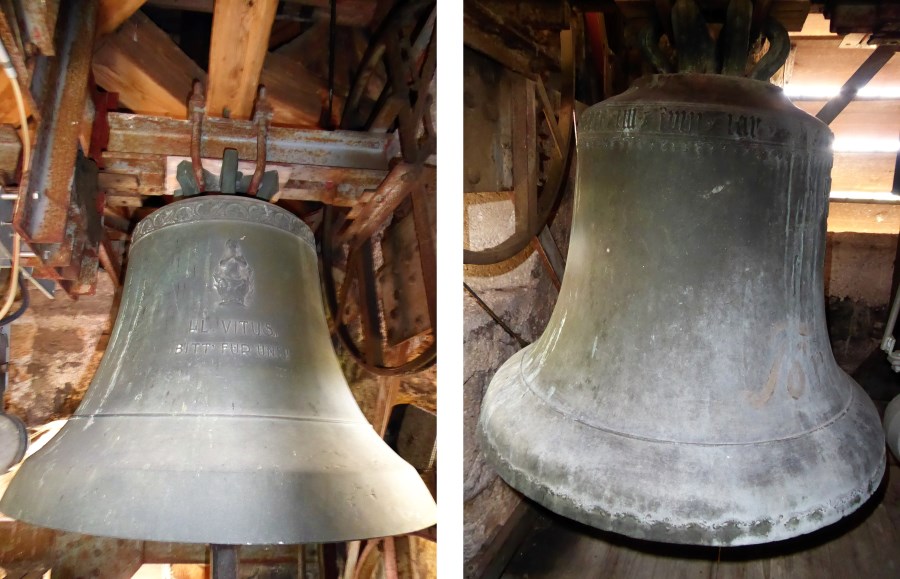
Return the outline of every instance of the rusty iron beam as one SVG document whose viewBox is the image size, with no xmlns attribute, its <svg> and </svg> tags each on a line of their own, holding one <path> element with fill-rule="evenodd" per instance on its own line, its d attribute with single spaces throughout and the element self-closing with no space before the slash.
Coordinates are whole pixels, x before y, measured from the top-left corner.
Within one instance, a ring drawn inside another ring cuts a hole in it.
<svg viewBox="0 0 900 579">
<path fill-rule="evenodd" d="M 430 209 L 435 209 L 436 197 L 436 182 L 423 182 L 423 184 L 412 193 L 413 214 L 418 244 L 427 305 L 433 334 L 437 336 L 436 289 L 436 245 L 435 241 L 436 231 L 436 215 Z"/>
<path fill-rule="evenodd" d="M 328 132 L 315 130 L 274 127 L 269 130 L 267 141 L 267 162 L 278 163 L 381 170 L 386 170 L 395 145 L 393 136 L 388 135 L 341 131 Z M 108 153 L 190 156 L 191 122 L 186 120 L 118 113 L 110 113 L 109 117 L 110 133 L 107 149 Z M 240 159 L 256 160 L 257 128 L 251 121 L 208 118 L 204 120 L 201 153 L 203 157 L 221 158 L 225 148 L 236 148 Z"/>
<path fill-rule="evenodd" d="M 17 3 L 21 10 L 28 36 L 41 53 L 46 56 L 53 56 L 55 52 L 54 42 L 57 19 L 60 7 L 59 2 L 35 1 L 24 0 Z"/>
<path fill-rule="evenodd" d="M 379 310 L 380 299 L 374 266 L 373 245 L 371 239 L 366 239 L 360 247 L 356 261 L 358 289 L 358 303 L 363 333 L 365 357 L 370 363 L 380 366 L 385 363 L 385 355 Z"/>
<path fill-rule="evenodd" d="M 338 243 L 348 243 L 351 252 L 357 249 L 379 229 L 413 189 L 420 186 L 425 174 L 434 171 L 434 168 L 400 163 L 394 167 L 376 191 L 367 205 L 338 237 Z"/>
<path fill-rule="evenodd" d="M 41 121 L 37 134 L 30 172 L 24 184 L 25 192 L 14 220 L 15 229 L 28 243 L 57 244 L 64 242 L 72 192 L 71 188 L 80 132 L 87 93 L 97 9 L 97 0 L 67 3 L 61 8 L 60 18 L 62 22 L 59 56 L 52 60 L 49 86 L 41 106 Z"/>
<path fill-rule="evenodd" d="M 113 249 L 109 238 L 104 231 L 102 236 L 99 251 L 99 260 L 104 269 L 109 276 L 115 287 L 119 287 L 122 285 L 121 270 L 121 265 L 115 251 Z"/>
</svg>

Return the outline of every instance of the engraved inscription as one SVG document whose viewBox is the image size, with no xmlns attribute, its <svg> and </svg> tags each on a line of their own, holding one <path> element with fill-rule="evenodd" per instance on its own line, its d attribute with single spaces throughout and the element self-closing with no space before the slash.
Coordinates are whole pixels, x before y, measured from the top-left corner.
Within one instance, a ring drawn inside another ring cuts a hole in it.
<svg viewBox="0 0 900 579">
<path fill-rule="evenodd" d="M 278 337 L 277 333 L 271 324 L 252 320 L 222 319 L 216 320 L 202 318 L 190 320 L 190 325 L 189 332 L 195 334 L 220 333 L 226 335 L 258 336 L 267 337 Z"/>
<path fill-rule="evenodd" d="M 238 342 L 193 342 L 191 343 L 176 343 L 174 349 L 174 354 L 210 355 L 233 356 L 231 357 L 243 356 L 264 359 L 289 360 L 290 356 L 289 349 L 277 344 L 258 344 Z"/>
<path fill-rule="evenodd" d="M 734 136 L 746 138 L 758 138 L 759 134 L 759 130 L 761 123 L 761 118 L 756 116 L 728 114 L 728 133 Z"/>
<path fill-rule="evenodd" d="M 700 112 L 695 111 L 677 110 L 670 110 L 663 108 L 660 112 L 660 131 L 679 133 L 685 134 L 698 132 L 702 116 Z"/>
<path fill-rule="evenodd" d="M 172 352 L 177 355 L 187 354 L 192 355 L 235 357 L 246 357 L 259 359 L 288 361 L 292 355 L 289 348 L 277 343 L 266 343 L 279 337 L 279 333 L 272 323 L 256 320 L 198 317 L 189 319 L 187 330 L 190 337 L 175 344 Z"/>
<path fill-rule="evenodd" d="M 226 243 L 226 248 L 217 268 L 213 274 L 214 286 L 222 299 L 221 304 L 234 304 L 244 306 L 245 301 L 253 286 L 253 271 L 244 257 L 239 242 L 230 238 Z"/>
</svg>

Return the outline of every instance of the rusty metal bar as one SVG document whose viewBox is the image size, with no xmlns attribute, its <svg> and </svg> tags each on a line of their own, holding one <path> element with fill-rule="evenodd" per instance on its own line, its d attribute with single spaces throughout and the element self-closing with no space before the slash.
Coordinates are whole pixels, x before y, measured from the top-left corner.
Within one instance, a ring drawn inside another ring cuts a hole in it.
<svg viewBox="0 0 900 579">
<path fill-rule="evenodd" d="M 189 100 L 189 105 L 191 120 L 191 157 L 192 167 L 198 192 L 203 192 L 205 189 L 205 181 L 203 177 L 203 171 L 201 159 L 200 147 L 202 140 L 202 126 L 205 115 L 205 98 L 201 82 L 198 80 L 193 81 L 193 89 L 192 94 Z"/>
<path fill-rule="evenodd" d="M 420 166 L 401 163 L 394 167 L 377 190 L 371 202 L 372 208 L 356 218 L 338 238 L 339 243 L 349 243 L 351 252 L 359 247 L 365 240 L 369 239 L 396 209 L 414 187 L 419 185 L 423 174 L 426 169 Z"/>
<path fill-rule="evenodd" d="M 111 279 L 115 287 L 121 287 L 121 265 L 117 261 L 109 239 L 104 230 L 102 236 L 99 251 L 99 259 L 100 263 Z"/>
<path fill-rule="evenodd" d="M 389 153 L 394 137 L 390 135 L 340 131 L 331 132 L 280 127 L 274 127 L 269 130 L 267 138 L 267 162 L 365 169 L 387 170 Z M 110 133 L 108 153 L 139 153 L 150 155 L 190 156 L 191 121 L 132 114 L 111 113 L 109 117 Z M 241 159 L 256 160 L 257 127 L 250 121 L 208 118 L 204 120 L 201 150 L 201 157 L 221 158 L 226 148 L 236 148 Z"/>
<path fill-rule="evenodd" d="M 892 191 L 895 195 L 900 195 L 900 150 L 898 150 L 895 159 L 894 174 L 893 178 Z"/>
<path fill-rule="evenodd" d="M 476 302 L 501 328 L 505 332 L 516 341 L 522 349 L 530 344 L 525 340 L 501 319 L 480 297 L 467 283 L 463 282 L 464 289 Z"/>
<path fill-rule="evenodd" d="M 436 247 L 427 202 L 425 194 L 434 194 L 434 185 L 430 187 L 422 186 L 411 195 L 416 236 L 418 240 L 420 261 L 425 289 L 425 293 L 432 332 L 437 336 L 436 292 Z"/>
<path fill-rule="evenodd" d="M 31 169 L 25 184 L 26 193 L 19 205 L 14 221 L 15 229 L 30 243 L 60 243 L 64 241 L 71 195 L 71 185 L 78 147 L 78 139 L 87 95 L 98 0 L 64 3 L 60 16 L 64 23 L 61 33 L 59 56 L 53 60 L 48 83 L 41 109 L 42 120 L 38 129 Z"/>
<path fill-rule="evenodd" d="M 257 142 L 256 165 L 251 181 L 248 188 L 248 194 L 252 196 L 256 195 L 264 173 L 265 172 L 267 155 L 266 143 L 269 127 L 273 114 L 273 110 L 266 98 L 266 92 L 265 87 L 260 86 L 258 90 L 258 95 L 254 113 L 253 121 L 257 128 Z"/>
<path fill-rule="evenodd" d="M 860 66 L 842 87 L 839 94 L 830 99 L 816 115 L 818 119 L 827 124 L 831 124 L 837 117 L 850 103 L 855 97 L 858 91 L 867 85 L 870 80 L 878 73 L 897 51 L 897 46 L 882 45 L 877 48 Z"/>
<path fill-rule="evenodd" d="M 378 295 L 378 288 L 375 276 L 372 241 L 367 238 L 360 248 L 356 262 L 360 317 L 362 325 L 366 360 L 370 363 L 379 366 L 384 365 L 384 349 L 378 305 L 380 301 Z"/>
<path fill-rule="evenodd" d="M 563 279 L 565 268 L 565 258 L 561 253 L 557 244 L 550 231 L 549 227 L 545 226 L 540 232 L 536 238 L 543 256 L 547 261 L 553 271 L 553 275 L 560 281 Z M 560 283 L 556 283 L 558 289 Z"/>
</svg>

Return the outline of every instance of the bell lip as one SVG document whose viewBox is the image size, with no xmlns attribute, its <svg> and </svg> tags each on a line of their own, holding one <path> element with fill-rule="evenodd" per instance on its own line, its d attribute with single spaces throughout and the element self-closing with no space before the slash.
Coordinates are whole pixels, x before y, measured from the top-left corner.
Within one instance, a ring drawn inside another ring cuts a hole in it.
<svg viewBox="0 0 900 579">
<path fill-rule="evenodd" d="M 201 430 L 214 429 L 209 437 L 221 441 L 221 448 L 240 448 L 250 465 L 263 464 L 265 469 L 213 470 L 224 460 L 220 454 L 210 452 L 206 464 L 191 463 L 193 468 L 177 469 L 168 464 L 154 470 L 135 467 L 166 438 L 173 444 L 198 431 L 192 417 L 171 418 L 166 425 L 137 422 L 126 416 L 106 416 L 91 423 L 91 417 L 74 416 L 44 447 L 23 462 L 0 500 L 0 513 L 33 525 L 90 535 L 135 540 L 205 544 L 263 545 L 338 542 L 412 533 L 437 523 L 436 502 L 418 472 L 391 449 L 367 422 L 313 422 L 280 419 L 271 424 L 258 424 L 262 432 L 269 432 L 267 446 L 277 447 L 280 440 L 309 442 L 333 440 L 333 449 L 317 445 L 291 459 L 284 446 L 268 453 L 250 451 L 249 441 L 266 440 L 246 427 L 251 418 L 241 417 L 243 432 L 221 417 L 209 421 Z M 101 449 L 114 438 L 134 460 L 124 467 L 113 459 L 103 466 L 103 451 L 73 456 L 71 448 Z M 95 456 L 97 463 L 85 465 L 84 457 Z M 347 454 L 359 455 L 348 463 Z"/>
<path fill-rule="evenodd" d="M 854 403 L 850 411 L 828 427 L 801 437 L 759 445 L 739 445 L 736 450 L 764 448 L 765 452 L 751 453 L 763 457 L 782 446 L 778 454 L 790 458 L 789 446 L 797 447 L 814 439 L 831 446 L 831 466 L 843 457 L 843 447 L 831 434 L 840 427 L 865 428 L 859 438 L 869 438 L 869 457 L 859 459 L 866 464 L 865 477 L 856 477 L 860 482 L 822 499 L 816 505 L 803 509 L 767 510 L 781 513 L 778 518 L 758 516 L 750 518 L 728 517 L 713 522 L 681 516 L 654 517 L 646 512 L 622 509 L 613 513 L 600 507 L 602 493 L 615 498 L 617 492 L 659 502 L 672 501 L 659 493 L 671 480 L 660 466 L 660 457 L 670 456 L 673 446 L 685 455 L 703 448 L 723 448 L 631 439 L 590 427 L 564 417 L 537 397 L 518 377 L 519 357 L 535 345 L 531 345 L 515 354 L 503 364 L 489 385 L 483 403 L 476 436 L 486 459 L 509 485 L 540 505 L 560 515 L 593 527 L 638 539 L 677 544 L 712 546 L 738 546 L 774 542 L 809 533 L 834 523 L 860 508 L 879 487 L 885 472 L 885 447 L 876 409 L 860 387 L 851 380 Z M 599 480 L 562 467 L 561 453 L 567 448 L 578 449 L 579 458 L 605 459 L 607 472 L 628 472 L 633 458 L 652 463 L 654 476 L 632 477 L 631 484 Z M 827 469 L 821 467 L 800 473 L 790 472 L 783 489 L 771 488 L 767 500 L 788 503 L 802 494 L 802 489 L 821 488 L 828 479 L 820 478 Z M 563 489 L 555 488 L 541 473 L 555 468 L 566 475 Z M 695 492 L 702 497 L 719 497 L 725 484 L 705 479 L 699 482 L 712 491 L 707 493 Z M 505 418 L 505 424 L 542 425 L 540 429 L 522 427 L 512 434 L 496 423 Z M 689 512 L 697 505 L 688 496 L 683 503 L 667 510 L 670 514 L 680 509 Z M 516 457 L 511 459 L 501 448 L 512 448 L 511 439 L 519 451 Z M 735 457 L 735 464 L 754 459 Z M 600 458 L 600 448 L 612 451 Z M 554 437 L 541 436 L 538 432 L 552 432 Z M 622 488 L 606 491 L 617 483 Z M 754 488 L 736 489 L 740 493 Z"/>
<path fill-rule="evenodd" d="M 158 209 L 140 221 L 136 226 L 132 234 L 131 248 L 133 248 L 141 241 L 164 229 L 191 223 L 228 222 L 257 224 L 274 228 L 299 237 L 315 250 L 315 241 L 313 232 L 300 218 L 283 208 L 262 199 L 225 194 L 192 197 L 179 200 Z M 189 211 L 179 211 L 194 205 L 200 206 L 204 204 L 212 204 L 221 208 L 221 213 L 208 212 L 202 214 Z M 242 208 L 242 211 L 226 213 L 228 206 Z M 245 208 L 254 206 L 264 209 L 260 212 L 251 212 Z"/>
</svg>

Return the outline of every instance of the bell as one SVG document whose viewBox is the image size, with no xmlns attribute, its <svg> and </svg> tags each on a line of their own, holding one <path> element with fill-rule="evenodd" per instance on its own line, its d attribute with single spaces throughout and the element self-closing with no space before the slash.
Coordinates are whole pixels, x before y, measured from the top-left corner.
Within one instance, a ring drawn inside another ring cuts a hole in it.
<svg viewBox="0 0 900 579">
<path fill-rule="evenodd" d="M 170 542 L 236 544 L 323 543 L 408 533 L 435 524 L 436 504 L 419 475 L 384 443 L 357 407 L 333 351 L 323 311 L 314 238 L 308 227 L 287 211 L 257 199 L 211 196 L 171 203 L 140 222 L 134 233 L 120 313 L 105 355 L 80 407 L 53 440 L 23 463 L 0 503 L 2 513 L 33 524 L 86 534 Z"/>
<path fill-rule="evenodd" d="M 580 118 L 575 202 L 566 275 L 548 327 L 538 341 L 515 354 L 499 369 L 486 392 L 479 424 L 480 443 L 489 460 L 508 483 L 547 508 L 588 525 L 642 539 L 700 545 L 744 545 L 785 539 L 828 525 L 858 508 L 879 485 L 884 469 L 884 440 L 876 410 L 864 391 L 838 367 L 831 351 L 824 316 L 823 268 L 832 135 L 827 126 L 793 106 L 778 88 L 765 82 L 718 75 L 674 74 L 645 77 L 624 93 L 588 109 Z"/>
</svg>

